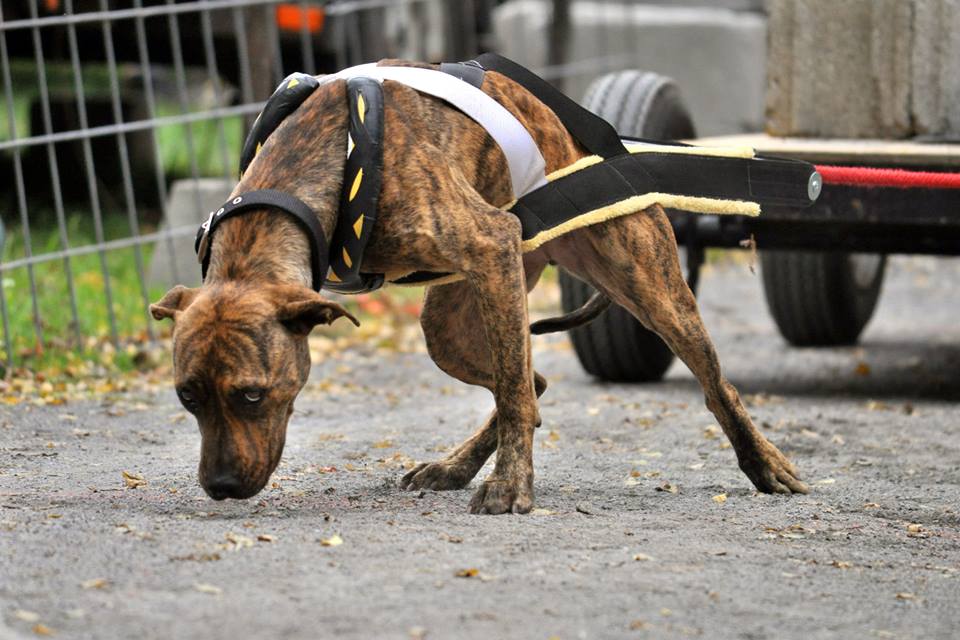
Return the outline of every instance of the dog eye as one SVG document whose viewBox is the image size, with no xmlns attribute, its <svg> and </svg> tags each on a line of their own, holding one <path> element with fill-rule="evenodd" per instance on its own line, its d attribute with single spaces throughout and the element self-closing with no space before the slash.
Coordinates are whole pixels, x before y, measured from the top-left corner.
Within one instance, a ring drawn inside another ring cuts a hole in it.
<svg viewBox="0 0 960 640">
<path fill-rule="evenodd" d="M 253 404 L 260 402 L 262 400 L 263 394 L 261 390 L 255 389 L 249 389 L 243 392 L 243 397 L 246 402 Z"/>
<path fill-rule="evenodd" d="M 183 389 L 178 389 L 177 394 L 181 402 L 187 409 L 192 411 L 196 406 L 196 400 L 194 395 L 190 391 Z"/>
</svg>

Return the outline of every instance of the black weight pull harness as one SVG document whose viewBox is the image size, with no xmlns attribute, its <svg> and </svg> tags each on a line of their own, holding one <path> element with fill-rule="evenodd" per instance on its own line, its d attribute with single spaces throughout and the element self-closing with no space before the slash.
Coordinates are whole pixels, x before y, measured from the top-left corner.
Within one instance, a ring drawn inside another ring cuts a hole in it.
<svg viewBox="0 0 960 640">
<path fill-rule="evenodd" d="M 748 155 L 713 153 L 688 145 L 621 138 L 610 124 L 587 110 L 520 65 L 496 54 L 485 54 L 467 63 L 442 63 L 440 70 L 480 89 L 486 71 L 497 71 L 524 87 L 556 114 L 566 129 L 591 156 L 547 177 L 547 181 L 510 204 L 506 209 L 520 219 L 525 252 L 568 231 L 620 215 L 632 214 L 653 204 L 707 213 L 747 213 L 755 216 L 762 205 L 808 207 L 819 196 L 819 174 L 806 162 Z M 310 237 L 313 288 L 319 291 L 321 287 L 342 293 L 359 293 L 373 290 L 383 285 L 385 276 L 360 272 L 363 254 L 373 228 L 382 175 L 383 93 L 379 80 L 358 76 L 346 79 L 350 113 L 346 164 L 337 224 L 329 247 L 311 208 L 291 195 L 269 190 L 241 194 L 210 215 L 197 233 L 196 248 L 205 278 L 208 265 L 211 234 L 221 221 L 248 210 L 272 208 L 293 216 Z M 320 85 L 317 78 L 296 73 L 285 80 L 267 102 L 245 142 L 241 156 L 241 177 L 270 133 Z M 449 274 L 417 272 L 393 281 L 399 284 L 429 284 Z"/>
</svg>

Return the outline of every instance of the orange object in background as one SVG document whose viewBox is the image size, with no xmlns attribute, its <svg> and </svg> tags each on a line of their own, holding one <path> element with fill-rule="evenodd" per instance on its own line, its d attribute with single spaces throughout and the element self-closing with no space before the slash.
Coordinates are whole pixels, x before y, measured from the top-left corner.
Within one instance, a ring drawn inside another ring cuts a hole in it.
<svg viewBox="0 0 960 640">
<path fill-rule="evenodd" d="M 284 30 L 291 31 L 300 31 L 304 29 L 313 34 L 319 33 L 323 29 L 325 14 L 322 7 L 305 7 L 294 4 L 281 4 L 276 7 L 276 20 L 279 27 Z M 60 0 L 47 0 L 51 2 Z"/>
<path fill-rule="evenodd" d="M 60 0 L 44 0 L 44 7 L 48 13 L 52 13 L 56 12 L 60 10 Z"/>
</svg>

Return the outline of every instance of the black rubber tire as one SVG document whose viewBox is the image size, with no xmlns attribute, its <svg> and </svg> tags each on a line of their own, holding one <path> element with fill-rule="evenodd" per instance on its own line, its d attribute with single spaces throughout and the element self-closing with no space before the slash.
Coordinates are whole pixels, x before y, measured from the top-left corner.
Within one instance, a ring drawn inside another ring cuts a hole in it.
<svg viewBox="0 0 960 640">
<path fill-rule="evenodd" d="M 880 295 L 886 264 L 886 256 L 830 252 L 766 251 L 761 253 L 761 269 L 767 305 L 783 337 L 793 346 L 837 346 L 854 344 L 871 318 Z"/>
<path fill-rule="evenodd" d="M 607 74 L 592 82 L 585 94 L 583 105 L 612 124 L 621 135 L 652 139 L 669 140 L 695 137 L 695 130 L 689 113 L 683 104 L 676 86 L 671 79 L 653 73 L 629 70 Z M 658 336 L 647 329 L 622 307 L 613 304 L 606 312 L 589 324 L 569 331 L 577 358 L 588 373 L 602 380 L 622 382 L 651 382 L 660 380 L 674 360 L 674 354 Z M 563 312 L 569 312 L 583 305 L 595 291 L 590 286 L 562 270 L 559 275 Z"/>
</svg>

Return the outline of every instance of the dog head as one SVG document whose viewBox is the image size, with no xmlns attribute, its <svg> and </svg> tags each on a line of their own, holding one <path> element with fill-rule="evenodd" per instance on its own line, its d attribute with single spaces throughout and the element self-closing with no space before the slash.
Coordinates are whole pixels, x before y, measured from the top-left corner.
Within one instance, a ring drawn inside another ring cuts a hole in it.
<svg viewBox="0 0 960 640">
<path fill-rule="evenodd" d="M 258 286 L 227 284 L 190 289 L 179 285 L 150 307 L 153 318 L 174 320 L 173 345 L 175 388 L 182 405 L 198 420 L 202 439 L 198 481 L 212 499 L 248 498 L 261 491 L 279 462 L 295 398 L 307 380 L 311 362 L 306 338 L 316 324 L 329 324 L 343 315 L 358 324 L 357 320 L 340 305 L 303 286 L 280 285 Z"/>
</svg>

